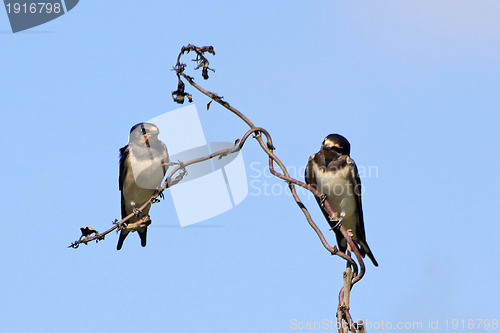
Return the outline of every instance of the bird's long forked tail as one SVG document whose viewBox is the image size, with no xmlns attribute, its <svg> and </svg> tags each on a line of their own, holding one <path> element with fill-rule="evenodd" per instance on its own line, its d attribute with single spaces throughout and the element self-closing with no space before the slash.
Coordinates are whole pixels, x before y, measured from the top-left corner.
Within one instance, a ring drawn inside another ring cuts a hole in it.
<svg viewBox="0 0 500 333">
<path fill-rule="evenodd" d="M 122 228 L 120 234 L 117 246 L 117 250 L 120 250 L 122 247 L 125 239 L 128 235 L 131 232 Z M 146 246 L 147 240 L 147 227 L 137 231 L 141 240 L 141 246 L 144 247 Z"/>
<path fill-rule="evenodd" d="M 128 233 L 137 231 L 141 240 L 141 246 L 144 247 L 146 246 L 147 228 L 151 223 L 151 219 L 150 219 L 149 215 L 145 215 L 137 221 L 133 222 L 129 222 L 121 231 L 118 242 L 117 246 L 117 250 L 121 249 L 124 241 L 128 234 Z"/>
<path fill-rule="evenodd" d="M 378 267 L 378 263 L 374 257 L 366 241 L 361 241 L 358 239 L 353 239 L 353 241 L 360 253 L 363 258 L 367 255 L 371 260 L 374 265 L 374 266 Z M 335 232 L 337 240 L 337 244 L 339 245 L 339 250 L 345 253 L 347 249 L 347 241 L 339 230 L 332 227 L 332 228 Z"/>
</svg>

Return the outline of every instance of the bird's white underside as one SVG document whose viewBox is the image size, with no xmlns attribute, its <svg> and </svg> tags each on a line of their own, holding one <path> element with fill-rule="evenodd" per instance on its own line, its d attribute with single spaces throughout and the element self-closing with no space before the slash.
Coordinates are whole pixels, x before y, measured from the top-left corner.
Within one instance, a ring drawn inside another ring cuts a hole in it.
<svg viewBox="0 0 500 333">
<path fill-rule="evenodd" d="M 343 213 L 343 225 L 346 230 L 356 230 L 356 225 L 357 221 L 356 214 L 356 208 L 357 206 L 349 166 L 346 166 L 342 169 L 334 173 L 332 172 L 327 172 L 323 169 L 318 167 L 316 164 L 312 164 L 314 175 L 315 173 L 318 191 L 326 195 L 329 203 L 333 211 L 337 213 L 339 217 Z"/>
<path fill-rule="evenodd" d="M 139 160 L 133 155 L 133 150 L 129 152 L 129 157 L 126 176 L 124 180 L 123 188 L 126 189 L 123 193 L 125 200 L 125 204 L 127 211 L 131 211 L 134 208 L 131 203 L 135 202 L 135 208 L 139 208 L 141 206 L 154 194 L 155 190 L 161 186 L 164 175 L 162 165 L 162 160 L 159 156 L 152 159 Z"/>
<path fill-rule="evenodd" d="M 137 186 L 147 189 L 155 189 L 161 186 L 162 181 L 164 177 L 163 169 L 162 164 L 162 160 L 159 156 L 152 159 L 137 160 L 132 152 L 130 155 L 130 164 L 132 173 Z"/>
</svg>

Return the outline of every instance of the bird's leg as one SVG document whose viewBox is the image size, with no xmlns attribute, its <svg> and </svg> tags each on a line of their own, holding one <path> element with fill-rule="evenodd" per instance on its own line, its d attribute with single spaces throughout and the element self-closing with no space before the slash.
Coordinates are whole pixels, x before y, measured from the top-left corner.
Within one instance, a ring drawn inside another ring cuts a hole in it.
<svg viewBox="0 0 500 333">
<path fill-rule="evenodd" d="M 158 198 L 164 199 L 164 195 L 162 191 L 161 191 L 159 187 L 157 187 L 155 192 L 154 195 L 157 196 L 157 197 L 152 199 L 151 202 L 153 204 L 160 202 L 160 199 L 157 198 L 160 197 Z"/>
<path fill-rule="evenodd" d="M 116 232 L 118 232 L 127 227 L 128 223 L 128 221 L 123 222 L 119 223 L 119 222 L 116 218 L 113 223 L 114 224 L 118 226 L 118 229 L 117 227 Z"/>
<path fill-rule="evenodd" d="M 320 198 L 320 203 L 321 207 L 324 207 L 324 204 L 327 198 L 326 194 L 322 194 Z"/>
<path fill-rule="evenodd" d="M 334 231 L 340 229 L 341 223 L 342 225 L 342 220 L 340 219 L 334 220 L 336 219 L 333 219 L 330 221 L 335 223 L 335 225 L 329 230 Z"/>
<path fill-rule="evenodd" d="M 343 219 L 345 215 L 345 214 L 343 211 L 340 215 L 340 218 L 336 219 L 334 217 L 330 217 L 330 221 L 335 224 L 332 228 L 331 230 L 334 231 L 340 229 L 340 227 L 342 224 Z"/>
<path fill-rule="evenodd" d="M 135 207 L 136 205 L 134 201 L 131 201 L 131 205 L 133 209 L 133 213 L 137 216 L 139 216 L 140 212 L 141 213 L 143 212 L 139 209 Z"/>
<path fill-rule="evenodd" d="M 159 187 L 157 187 L 155 192 L 154 195 L 158 197 L 151 199 L 151 204 L 160 202 L 160 200 L 165 198 L 162 191 L 161 191 Z M 158 199 L 159 197 L 160 199 Z"/>
<path fill-rule="evenodd" d="M 158 194 L 158 196 L 162 199 L 164 199 L 164 195 L 162 190 L 161 192 L 159 187 L 157 187 L 156 190 Z"/>
</svg>

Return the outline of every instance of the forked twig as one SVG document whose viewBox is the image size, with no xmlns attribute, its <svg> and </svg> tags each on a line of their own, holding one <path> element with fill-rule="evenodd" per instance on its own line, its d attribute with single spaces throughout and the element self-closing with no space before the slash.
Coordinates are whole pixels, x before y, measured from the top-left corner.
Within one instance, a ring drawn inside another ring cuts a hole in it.
<svg viewBox="0 0 500 333">
<path fill-rule="evenodd" d="M 347 268 L 344 274 L 344 285 L 339 294 L 339 304 L 337 310 L 337 322 L 339 333 L 348 330 L 354 333 L 363 326 L 354 323 L 349 312 L 349 296 L 352 286 L 364 276 L 365 266 L 358 248 L 344 227 L 340 225 L 340 231 L 348 243 L 348 249 L 354 253 L 358 263 L 352 259 L 349 252 L 344 253 L 338 250 L 336 246 L 331 247 L 321 231 L 312 218 L 309 212 L 298 196 L 295 186 L 301 186 L 319 198 L 323 195 L 315 188 L 291 177 L 284 164 L 274 153 L 275 147 L 269 133 L 263 128 L 257 127 L 243 114 L 218 95 L 205 89 L 196 83 L 193 78 L 184 73 L 187 65 L 181 62 L 182 55 L 192 52 L 196 54 L 195 62 L 197 63 L 195 70 L 202 68 L 202 76 L 205 80 L 209 78 L 208 71 L 215 71 L 209 67 L 209 61 L 205 56 L 206 52 L 215 56 L 215 52 L 212 46 L 198 47 L 190 44 L 182 48 L 177 58 L 177 62 L 173 69 L 178 77 L 178 84 L 177 89 L 171 93 L 175 102 L 183 104 L 186 96 L 192 103 L 192 95 L 186 92 L 183 79 L 202 93 L 210 98 L 207 108 L 214 101 L 229 110 L 246 123 L 250 128 L 241 139 L 235 141 L 234 147 L 217 152 L 185 162 L 176 163 L 176 167 L 171 171 L 161 186 L 151 198 L 138 209 L 144 209 L 153 202 L 157 202 L 157 197 L 161 195 L 164 190 L 179 183 L 185 175 L 187 166 L 205 161 L 216 157 L 221 158 L 230 154 L 240 151 L 248 138 L 253 134 L 264 152 L 269 156 L 269 168 L 273 175 L 287 182 L 293 197 L 309 224 L 313 228 L 323 245 L 332 255 L 336 255 L 347 261 Z M 119 221 L 115 220 L 114 226 L 102 233 L 98 233 L 94 228 L 86 229 L 82 228 L 82 237 L 77 241 L 68 246 L 76 249 L 82 243 L 86 244 L 94 240 L 98 241 L 104 239 L 104 236 L 116 229 L 120 230 L 126 226 L 129 219 L 135 215 L 132 213 Z M 334 213 L 326 199 L 324 206 L 332 221 L 337 221 L 339 217 Z M 274 162 L 282 172 L 275 171 Z M 267 141 L 264 142 L 263 135 Z M 92 232 L 96 235 L 91 236 Z"/>
</svg>

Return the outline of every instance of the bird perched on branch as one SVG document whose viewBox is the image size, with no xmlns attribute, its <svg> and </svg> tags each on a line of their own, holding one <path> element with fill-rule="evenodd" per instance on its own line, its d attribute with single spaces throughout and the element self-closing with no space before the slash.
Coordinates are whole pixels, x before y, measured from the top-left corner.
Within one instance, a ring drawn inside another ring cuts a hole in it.
<svg viewBox="0 0 500 333">
<path fill-rule="evenodd" d="M 347 139 L 338 134 L 330 134 L 324 140 L 319 152 L 310 156 L 305 173 L 305 177 L 306 183 L 312 186 L 325 196 L 322 199 L 316 198 L 326 219 L 336 234 L 337 242 L 341 251 L 345 252 L 347 248 L 347 241 L 343 236 L 337 224 L 339 222 L 332 219 L 327 211 L 323 206 L 323 200 L 327 200 L 333 211 L 337 216 L 346 230 L 352 234 L 352 239 L 359 247 L 359 251 L 362 257 L 368 256 L 376 267 L 378 265 L 367 243 L 365 234 L 361 198 L 361 184 L 357 168 L 355 163 L 350 157 L 350 144 Z"/>
<path fill-rule="evenodd" d="M 167 149 L 164 143 L 158 139 L 159 129 L 154 124 L 148 123 L 138 123 L 130 129 L 129 144 L 120 149 L 120 163 L 119 186 L 121 193 L 121 211 L 122 219 L 132 213 L 136 214 L 127 221 L 127 225 L 121 231 L 117 246 L 117 250 L 121 249 L 124 241 L 129 232 L 137 231 L 140 237 L 142 247 L 146 246 L 147 227 L 150 223 L 149 216 L 150 205 L 140 212 L 139 208 L 152 197 L 160 186 L 168 168 L 169 159 Z"/>
</svg>

